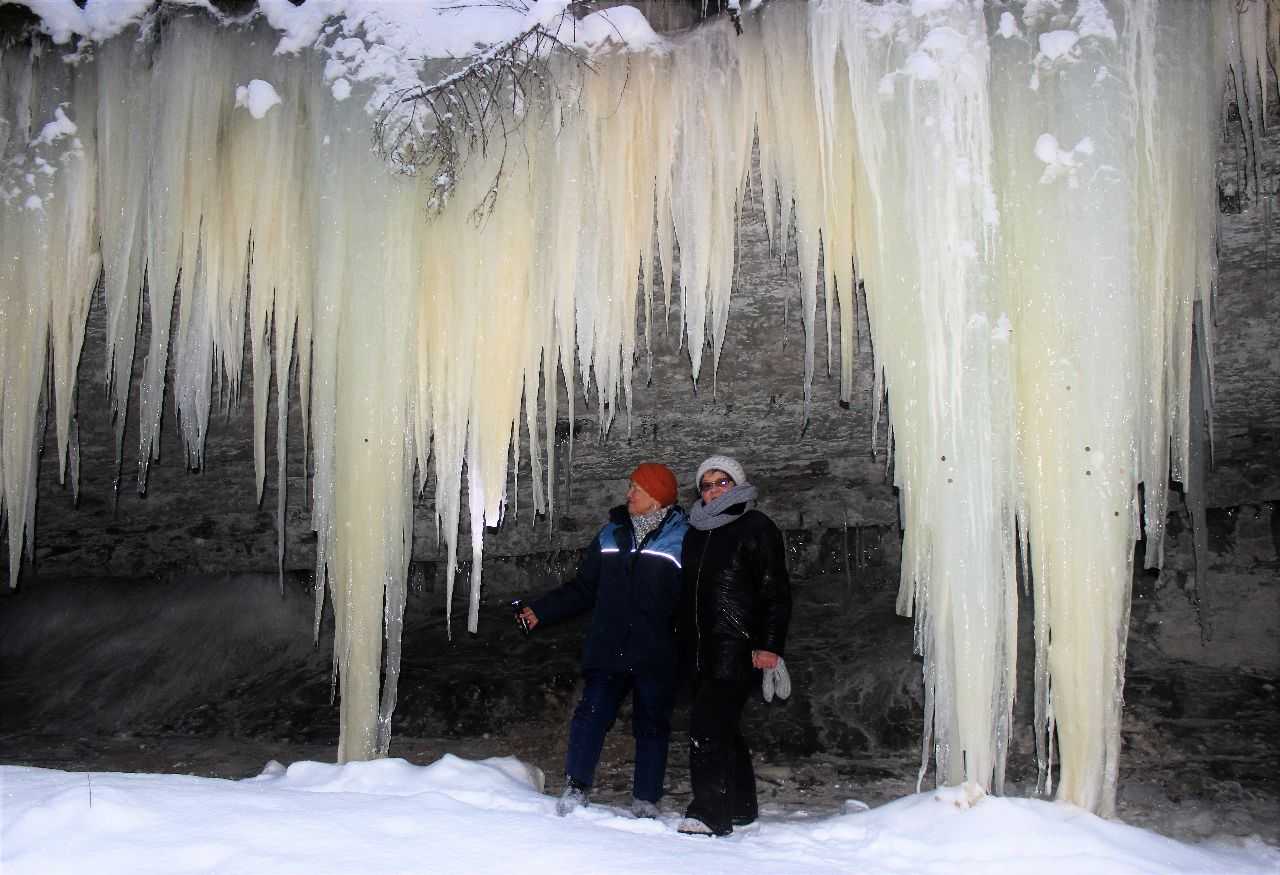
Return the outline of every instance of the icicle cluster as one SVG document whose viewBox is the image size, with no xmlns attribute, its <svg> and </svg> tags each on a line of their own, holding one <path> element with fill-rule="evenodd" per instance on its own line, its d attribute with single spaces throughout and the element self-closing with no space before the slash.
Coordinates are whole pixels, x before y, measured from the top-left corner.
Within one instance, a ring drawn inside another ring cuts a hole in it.
<svg viewBox="0 0 1280 875">
<path fill-rule="evenodd" d="M 321 59 L 275 57 L 269 29 L 230 31 L 199 16 L 175 16 L 155 38 L 117 37 L 72 64 L 22 47 L 3 57 L 4 128 L 3 275 L 5 354 L 3 504 L 9 525 L 10 579 L 16 581 L 22 547 L 31 544 L 36 463 L 49 347 L 61 460 L 75 460 L 73 387 L 90 298 L 100 274 L 109 335 L 106 369 L 119 453 L 139 326 L 150 324 L 139 402 L 138 488 L 157 454 L 165 393 L 172 391 L 186 463 L 200 467 L 212 405 L 238 403 L 246 335 L 252 367 L 256 479 L 262 495 L 270 385 L 278 387 L 277 463 L 284 466 L 289 400 L 295 378 L 312 466 L 312 525 L 317 533 L 316 628 L 328 590 L 336 619 L 335 676 L 341 681 L 342 760 L 386 752 L 395 701 L 414 495 L 434 479 L 436 517 L 445 541 L 451 606 L 464 475 L 473 554 L 467 627 L 477 628 L 484 530 L 503 519 L 507 465 L 518 437 L 522 404 L 534 468 L 536 510 L 552 512 L 555 419 L 563 390 L 572 411 L 579 381 L 606 428 L 630 398 L 639 301 L 660 285 L 669 300 L 676 235 L 687 241 L 682 282 L 683 319 L 697 376 L 708 324 L 717 358 L 728 312 L 735 226 L 750 153 L 753 119 L 745 94 L 732 114 L 706 110 L 701 89 L 669 90 L 674 71 L 693 84 L 713 61 L 739 77 L 733 33 L 713 28 L 691 54 L 603 58 L 598 74 L 578 80 L 567 65 L 557 105 L 530 108 L 518 143 L 476 158 L 440 216 L 428 217 L 429 183 L 389 172 L 374 148 L 362 94 L 332 87 Z M 496 175 L 500 208 L 478 223 L 471 208 L 485 199 Z M 277 522 L 282 536 L 285 495 L 281 470 Z M 685 189 L 677 210 L 670 205 L 674 187 Z"/>
<path fill-rule="evenodd" d="M 200 465 L 212 399 L 236 402 L 245 335 L 250 339 L 258 494 L 265 475 L 265 419 L 272 378 L 280 391 L 277 458 L 282 467 L 292 375 L 309 431 L 319 619 L 326 583 L 334 606 L 344 761 L 386 752 L 394 707 L 414 496 L 432 479 L 452 601 L 464 475 L 472 540 L 469 628 L 477 626 L 483 533 L 504 515 L 506 472 L 524 415 L 538 511 L 553 512 L 556 410 L 592 393 L 604 428 L 631 399 L 633 362 L 647 339 L 655 294 L 670 302 L 677 240 L 680 326 L 697 380 L 708 331 L 714 380 L 733 289 L 735 233 L 757 136 L 770 235 L 781 256 L 797 247 L 805 339 L 806 399 L 814 368 L 819 264 L 824 270 L 828 367 L 839 351 L 842 396 L 851 394 L 856 291 L 863 284 L 876 357 L 876 404 L 887 395 L 904 536 L 900 610 L 914 615 L 927 681 L 923 772 L 934 759 L 939 782 L 1001 787 L 1014 697 L 1018 556 L 1035 588 L 1037 731 L 1046 790 L 1058 739 L 1062 797 L 1105 813 L 1113 807 L 1133 543 L 1145 517 L 1149 561 L 1158 561 L 1168 477 L 1187 470 L 1193 319 L 1205 350 L 1214 267 L 1214 131 L 1225 51 L 1247 72 L 1264 54 L 1234 31 L 1236 8 L 1136 0 L 982 3 L 976 0 L 893 3 L 778 0 L 745 19 L 742 37 L 725 21 L 704 26 L 657 52 L 606 55 L 526 113 L 507 148 L 473 160 L 440 216 L 428 220 L 429 182 L 389 173 L 373 151 L 359 94 L 330 88 L 318 60 L 274 57 L 266 32 L 219 30 L 200 18 L 175 17 L 156 40 L 113 39 L 75 66 L 23 49 L 0 56 L 0 310 L 3 314 L 0 469 L 13 579 L 31 530 L 35 460 L 48 369 L 62 465 L 75 469 L 74 384 L 89 297 L 101 270 L 109 336 L 106 370 L 119 447 L 140 322 L 151 323 L 140 402 L 139 484 L 155 455 L 168 366 L 188 464 Z M 478 224 L 470 212 L 498 177 L 497 209 Z"/>
</svg>

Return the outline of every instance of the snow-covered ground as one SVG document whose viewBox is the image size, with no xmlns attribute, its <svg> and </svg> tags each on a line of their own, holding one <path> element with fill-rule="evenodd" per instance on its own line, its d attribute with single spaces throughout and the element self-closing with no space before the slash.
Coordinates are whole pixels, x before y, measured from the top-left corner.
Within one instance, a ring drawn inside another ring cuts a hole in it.
<svg viewBox="0 0 1280 875">
<path fill-rule="evenodd" d="M 286 768 L 273 762 L 257 777 L 236 781 L 177 775 L 70 772 L 22 767 L 0 767 L 0 871 L 7 875 L 108 875 L 112 873 L 307 873 L 521 873 L 525 875 L 591 873 L 857 873 L 1032 872 L 1041 875 L 1095 873 L 1280 873 L 1280 850 L 1255 840 L 1190 845 L 1092 815 L 1070 805 L 1023 799 L 989 797 L 957 788 L 916 794 L 870 810 L 851 799 L 838 816 L 770 815 L 722 840 L 677 835 L 674 808 L 660 820 L 639 820 L 618 809 L 595 804 L 564 819 L 555 816 L 553 797 L 540 793 L 541 773 L 512 757 L 471 761 L 448 755 L 425 767 L 394 759 L 340 766 L 303 761 Z"/>
</svg>

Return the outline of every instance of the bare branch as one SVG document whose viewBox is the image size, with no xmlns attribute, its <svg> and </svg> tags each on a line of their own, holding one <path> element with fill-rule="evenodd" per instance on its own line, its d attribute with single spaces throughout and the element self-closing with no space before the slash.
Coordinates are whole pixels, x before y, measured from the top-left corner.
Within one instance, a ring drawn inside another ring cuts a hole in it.
<svg viewBox="0 0 1280 875">
<path fill-rule="evenodd" d="M 497 137 L 501 139 L 502 152 L 492 184 L 471 215 L 478 222 L 489 216 L 496 202 L 507 151 L 507 141 L 529 118 L 549 105 L 549 99 L 557 94 L 557 82 L 549 67 L 555 57 L 569 57 L 579 71 L 593 70 L 587 58 L 559 38 L 563 24 L 592 10 L 593 0 L 572 0 L 554 22 L 533 26 L 505 42 L 488 47 L 476 55 L 457 60 L 464 65 L 433 84 L 397 90 L 384 101 L 375 120 L 374 133 L 376 145 L 384 157 L 405 173 L 429 174 L 432 188 L 427 207 L 437 213 L 451 198 L 462 170 L 473 155 L 487 156 Z M 518 0 L 496 0 L 494 5 L 518 9 Z"/>
</svg>

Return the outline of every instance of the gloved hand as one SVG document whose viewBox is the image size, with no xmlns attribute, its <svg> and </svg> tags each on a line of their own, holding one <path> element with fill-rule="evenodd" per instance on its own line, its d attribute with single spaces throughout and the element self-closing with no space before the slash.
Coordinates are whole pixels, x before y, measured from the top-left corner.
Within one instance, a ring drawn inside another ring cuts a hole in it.
<svg viewBox="0 0 1280 875">
<path fill-rule="evenodd" d="M 762 685 L 763 698 L 767 702 L 772 701 L 775 694 L 781 699 L 787 699 L 791 693 L 791 680 L 783 659 L 779 658 L 775 667 L 763 670 Z"/>
</svg>

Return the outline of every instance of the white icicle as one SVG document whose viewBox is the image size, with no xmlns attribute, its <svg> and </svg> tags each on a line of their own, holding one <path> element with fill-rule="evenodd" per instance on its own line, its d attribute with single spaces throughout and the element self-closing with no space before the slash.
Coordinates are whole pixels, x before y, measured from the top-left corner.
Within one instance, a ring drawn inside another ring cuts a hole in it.
<svg viewBox="0 0 1280 875">
<path fill-rule="evenodd" d="M 97 194 L 97 155 L 95 127 L 97 85 L 92 67 L 74 68 L 68 96 L 74 129 L 66 134 L 53 178 L 54 188 L 46 200 L 45 211 L 49 218 L 49 337 L 60 482 L 65 482 L 68 462 L 72 462 L 72 490 L 78 492 L 78 453 L 75 423 L 75 386 L 91 298 L 98 282 L 101 266 L 99 246 Z"/>
<path fill-rule="evenodd" d="M 1005 304 L 991 269 L 993 229 L 989 204 L 991 147 L 987 79 L 987 44 L 981 3 L 954 3 L 917 17 L 902 6 L 826 4 L 810 31 L 824 117 L 823 140 L 828 179 L 823 232 L 830 285 L 852 287 L 854 277 L 845 264 L 855 250 L 861 256 L 877 368 L 884 372 L 895 439 L 895 469 L 905 525 L 900 611 L 914 613 L 932 705 L 931 736 L 940 782 L 976 781 L 990 788 L 1001 774 L 1012 700 L 1015 601 L 1008 345 L 992 329 Z M 841 295 L 844 344 L 851 339 L 853 295 Z M 849 101 L 862 111 L 842 122 Z M 852 210 L 833 208 L 852 199 Z"/>
<path fill-rule="evenodd" d="M 107 316 L 107 386 L 116 440 L 116 466 L 121 466 L 127 402 L 131 391 L 132 372 L 141 316 L 140 307 L 145 265 L 143 244 L 149 155 L 151 151 L 151 78 L 137 43 L 126 39 L 112 40 L 99 50 L 97 65 L 99 81 L 98 132 L 98 155 L 102 166 L 118 170 L 98 173 L 98 192 L 103 258 L 103 285 Z"/>
</svg>

